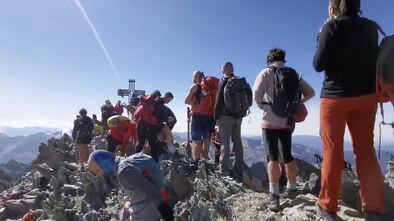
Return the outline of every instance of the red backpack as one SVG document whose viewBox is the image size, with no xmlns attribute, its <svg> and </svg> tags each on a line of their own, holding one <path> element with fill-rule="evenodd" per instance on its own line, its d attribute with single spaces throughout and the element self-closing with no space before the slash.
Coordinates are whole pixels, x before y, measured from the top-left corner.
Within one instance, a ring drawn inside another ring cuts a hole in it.
<svg viewBox="0 0 394 221">
<path fill-rule="evenodd" d="M 198 108 L 196 107 L 193 108 L 193 111 L 196 112 L 203 114 L 203 115 L 212 116 L 214 112 L 214 108 L 216 96 L 218 89 L 219 83 L 219 79 L 215 77 L 211 76 L 207 76 L 209 77 L 204 77 L 199 86 L 201 91 L 196 96 L 200 96 L 199 103 Z"/>
<path fill-rule="evenodd" d="M 158 123 L 158 121 L 154 115 L 154 102 L 156 97 L 154 96 L 148 95 L 150 96 L 145 96 L 140 98 L 140 101 L 136 108 L 135 112 L 134 113 L 134 118 L 135 122 L 139 122 L 141 120 L 145 121 L 145 122 L 153 125 L 157 125 Z"/>
</svg>

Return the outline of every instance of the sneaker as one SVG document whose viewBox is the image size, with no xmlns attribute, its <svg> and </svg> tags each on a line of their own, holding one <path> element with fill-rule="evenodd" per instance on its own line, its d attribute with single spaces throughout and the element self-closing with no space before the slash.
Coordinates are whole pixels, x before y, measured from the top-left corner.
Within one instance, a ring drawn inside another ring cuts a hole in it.
<svg viewBox="0 0 394 221">
<path fill-rule="evenodd" d="M 268 198 L 264 203 L 267 208 L 275 212 L 278 212 L 280 209 L 280 199 L 279 195 L 278 195 L 271 193 L 270 194 Z"/>
<path fill-rule="evenodd" d="M 297 197 L 298 195 L 299 194 L 297 189 L 292 189 L 286 188 L 282 194 L 281 195 L 282 198 L 293 199 Z"/>
<path fill-rule="evenodd" d="M 330 212 L 323 209 L 322 209 L 318 203 L 316 203 L 316 208 L 315 206 L 316 212 L 316 213 L 319 217 L 325 221 L 337 221 L 338 219 L 337 213 L 335 212 Z"/>
<path fill-rule="evenodd" d="M 386 215 L 374 212 L 365 211 L 364 213 L 366 220 L 367 221 L 388 221 L 388 219 Z"/>
</svg>

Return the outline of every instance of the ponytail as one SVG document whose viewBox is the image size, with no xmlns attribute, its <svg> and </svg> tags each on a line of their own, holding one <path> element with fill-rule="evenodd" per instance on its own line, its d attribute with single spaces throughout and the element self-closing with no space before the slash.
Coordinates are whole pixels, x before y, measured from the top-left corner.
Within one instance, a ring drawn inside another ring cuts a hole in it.
<svg viewBox="0 0 394 221">
<path fill-rule="evenodd" d="M 334 5 L 337 9 L 340 15 L 346 14 L 347 15 L 359 15 L 361 12 L 360 7 L 361 9 L 361 0 L 330 0 L 330 3 Z"/>
</svg>

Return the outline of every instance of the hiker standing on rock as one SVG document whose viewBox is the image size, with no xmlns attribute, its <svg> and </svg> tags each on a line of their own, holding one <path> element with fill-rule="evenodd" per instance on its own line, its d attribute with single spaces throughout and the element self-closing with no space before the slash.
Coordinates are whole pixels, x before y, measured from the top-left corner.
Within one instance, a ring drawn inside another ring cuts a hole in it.
<svg viewBox="0 0 394 221">
<path fill-rule="evenodd" d="M 271 49 L 267 56 L 267 63 L 268 67 L 262 70 L 256 78 L 253 89 L 254 93 L 254 98 L 259 108 L 263 110 L 262 127 L 262 136 L 268 160 L 269 189 L 270 195 L 267 204 L 268 208 L 275 211 L 279 209 L 279 179 L 281 175 L 280 158 L 280 153 L 285 165 L 285 169 L 288 180 L 287 187 L 282 196 L 284 198 L 293 198 L 297 195 L 296 180 L 298 169 L 291 152 L 292 142 L 292 134 L 294 127 L 296 111 L 301 103 L 305 102 L 312 98 L 315 94 L 313 89 L 308 83 L 304 81 L 294 69 L 285 66 L 285 51 L 281 49 Z M 295 109 L 293 113 L 291 109 Z"/>
<path fill-rule="evenodd" d="M 249 85 L 244 78 L 241 78 L 234 75 L 233 63 L 227 62 L 222 67 L 222 72 L 223 76 L 220 81 L 214 108 L 214 116 L 219 128 L 221 142 L 220 171 L 223 176 L 230 176 L 230 141 L 233 141 L 233 151 L 235 155 L 235 162 L 233 170 L 233 177 L 239 181 L 242 180 L 243 173 L 244 157 L 243 146 L 241 138 L 241 126 L 243 117 L 247 115 L 249 108 L 252 104 L 252 91 Z"/>
<path fill-rule="evenodd" d="M 194 160 L 193 166 L 197 167 L 198 163 L 201 158 L 209 159 L 210 137 L 214 129 L 215 122 L 213 117 L 214 111 L 214 105 L 216 93 L 218 85 L 218 79 L 214 77 L 205 77 L 203 71 L 195 71 L 193 75 L 193 84 L 191 87 L 185 100 L 185 104 L 191 105 L 192 116 L 191 119 L 191 132 L 192 140 L 195 141 L 196 145 L 194 152 Z"/>
<path fill-rule="evenodd" d="M 164 119 L 164 101 L 160 98 L 161 94 L 159 91 L 155 91 L 148 95 L 140 98 L 140 101 L 136 108 L 134 115 L 135 120 L 137 123 L 137 130 L 138 144 L 136 148 L 136 152 L 141 152 L 144 148 L 147 140 L 150 148 L 150 156 L 157 161 L 159 160 L 160 152 L 160 146 L 158 140 L 158 136 L 162 130 Z"/>
<path fill-rule="evenodd" d="M 83 108 L 79 110 L 79 118 L 78 118 L 74 121 L 74 125 L 72 133 L 73 140 L 75 141 L 79 150 L 79 157 L 81 169 L 84 169 L 84 163 L 86 163 L 88 159 L 90 150 L 90 146 L 89 146 L 92 140 L 93 136 L 94 125 L 93 120 L 89 117 L 87 115 L 87 110 Z"/>
<path fill-rule="evenodd" d="M 377 160 L 373 141 L 375 120 L 377 110 L 376 79 L 376 66 L 378 50 L 378 32 L 376 23 L 366 18 L 360 17 L 360 0 L 329 0 L 329 14 L 330 20 L 323 25 L 318 41 L 316 52 L 314 57 L 313 66 L 317 72 L 325 71 L 325 76 L 321 96 L 320 122 L 324 156 L 321 173 L 321 189 L 318 203 L 316 207 L 317 214 L 326 220 L 335 220 L 338 209 L 338 201 L 341 185 L 341 177 L 343 166 L 344 156 L 343 147 L 345 128 L 348 127 L 353 143 L 357 173 L 360 182 L 362 206 L 367 220 L 385 220 L 384 179 Z"/>
<path fill-rule="evenodd" d="M 118 157 L 110 152 L 102 150 L 96 150 L 90 155 L 88 163 L 88 169 L 96 175 L 104 177 L 116 176 L 119 184 L 122 188 L 124 193 L 128 195 L 131 205 L 128 209 L 129 204 L 124 208 L 124 212 L 128 218 L 134 221 L 156 221 L 161 218 L 166 221 L 174 220 L 172 208 L 165 202 L 167 197 L 163 194 L 164 184 L 163 175 L 157 162 L 149 156 L 141 152 L 132 155 L 126 158 Z"/>
</svg>

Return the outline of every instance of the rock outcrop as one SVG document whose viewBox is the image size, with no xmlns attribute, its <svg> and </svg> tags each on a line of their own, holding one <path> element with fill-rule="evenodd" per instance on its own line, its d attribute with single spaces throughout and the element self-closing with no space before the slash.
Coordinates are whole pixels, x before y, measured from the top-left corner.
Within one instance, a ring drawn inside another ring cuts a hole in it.
<svg viewBox="0 0 394 221">
<path fill-rule="evenodd" d="M 302 160 L 296 160 L 300 173 L 298 180 L 299 195 L 294 199 L 281 199 L 281 210 L 276 213 L 267 209 L 264 202 L 268 195 L 268 176 L 264 163 L 253 164 L 250 168 L 245 165 L 243 173 L 243 183 L 238 182 L 230 177 L 222 177 L 217 171 L 217 166 L 211 161 L 201 161 L 197 170 L 191 166 L 186 151 L 181 148 L 174 154 L 162 154 L 161 167 L 165 176 L 165 185 L 168 190 L 170 203 L 174 209 L 176 220 L 193 220 L 197 221 L 214 220 L 318 220 L 315 214 L 315 206 L 320 185 L 320 170 Z M 13 186 L 9 183 L 3 187 L 8 189 L 2 192 L 0 198 L 0 220 L 16 220 L 29 215 L 39 217 L 33 220 L 87 221 L 94 220 L 121 220 L 121 210 L 123 203 L 123 195 L 116 187 L 116 183 L 95 176 L 89 172 L 80 170 L 74 145 L 69 136 L 65 135 L 60 139 L 49 139 L 48 145 L 42 144 L 39 148 L 39 154 L 33 165 L 32 170 L 25 175 Z M 358 194 L 359 186 L 356 175 L 352 172 L 344 172 L 342 181 L 341 205 L 339 215 L 343 220 L 363 220 L 360 210 L 360 202 Z M 394 190 L 387 186 L 386 191 L 388 211 L 394 211 Z M 98 149 L 104 149 L 106 140 L 102 137 L 98 137 L 93 142 L 93 146 Z M 394 220 L 394 214 L 390 214 L 389 220 Z M 3 184 L 0 180 L 0 189 Z"/>
<path fill-rule="evenodd" d="M 30 212 L 39 211 L 40 216 L 37 220 L 43 220 L 47 219 L 64 221 L 71 220 L 119 220 L 119 200 L 121 196 L 119 192 L 110 188 L 104 179 L 95 176 L 88 172 L 80 170 L 78 163 L 74 145 L 71 139 L 68 135 L 64 135 L 61 139 L 49 139 L 48 145 L 42 144 L 39 148 L 39 154 L 33 165 L 33 169 L 19 180 L 21 181 L 1 194 L 0 213 L 0 220 L 11 219 L 18 219 Z"/>
</svg>

